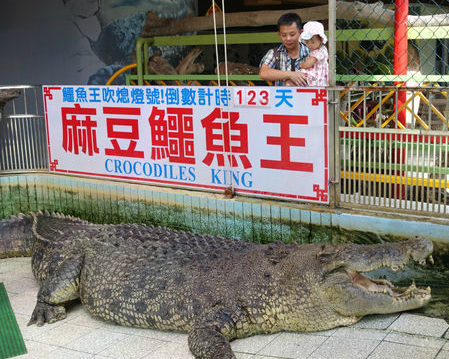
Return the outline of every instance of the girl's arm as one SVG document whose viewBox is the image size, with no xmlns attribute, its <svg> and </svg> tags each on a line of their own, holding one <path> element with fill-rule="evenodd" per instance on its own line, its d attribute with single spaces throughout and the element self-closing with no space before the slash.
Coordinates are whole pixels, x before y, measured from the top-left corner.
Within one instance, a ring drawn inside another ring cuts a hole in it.
<svg viewBox="0 0 449 359">
<path fill-rule="evenodd" d="M 308 56 L 306 60 L 300 63 L 300 68 L 308 69 L 309 68 L 313 67 L 316 62 L 318 61 L 317 58 L 316 58 L 312 56 Z"/>
</svg>

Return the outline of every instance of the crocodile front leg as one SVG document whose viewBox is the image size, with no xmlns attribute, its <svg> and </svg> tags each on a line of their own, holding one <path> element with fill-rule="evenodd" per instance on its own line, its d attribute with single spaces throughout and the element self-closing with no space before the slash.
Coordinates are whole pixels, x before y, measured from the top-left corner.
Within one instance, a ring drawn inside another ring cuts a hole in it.
<svg viewBox="0 0 449 359">
<path fill-rule="evenodd" d="M 217 308 L 207 314 L 198 321 L 189 332 L 188 342 L 191 351 L 194 355 L 196 359 L 236 359 L 230 345 L 230 341 L 239 337 L 245 336 L 245 329 L 249 329 L 249 322 L 247 317 L 241 309 L 235 307 L 233 310 L 226 308 Z"/>
<path fill-rule="evenodd" d="M 37 326 L 41 326 L 46 322 L 50 324 L 63 319 L 67 316 L 63 304 L 71 300 L 79 298 L 79 281 L 81 268 L 83 260 L 81 255 L 77 254 L 63 260 L 53 272 L 43 282 L 37 296 L 37 303 L 28 325 L 36 324 Z"/>
</svg>

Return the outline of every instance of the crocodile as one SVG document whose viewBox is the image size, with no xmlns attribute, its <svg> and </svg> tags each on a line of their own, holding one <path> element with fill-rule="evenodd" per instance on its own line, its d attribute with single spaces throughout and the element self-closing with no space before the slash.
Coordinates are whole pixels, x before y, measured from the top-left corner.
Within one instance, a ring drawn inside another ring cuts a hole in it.
<svg viewBox="0 0 449 359">
<path fill-rule="evenodd" d="M 36 305 L 28 325 L 52 323 L 66 318 L 65 303 L 78 298 L 91 315 L 120 325 L 188 333 L 188 346 L 196 359 L 236 359 L 229 341 L 258 334 L 285 331 L 319 331 L 352 324 L 369 314 L 398 312 L 418 308 L 428 303 L 431 297 L 430 288 L 417 288 L 414 282 L 409 287 L 397 287 L 384 279 L 372 279 L 362 274 L 385 266 L 398 271 L 412 260 L 424 265 L 428 259 L 432 261 L 433 242 L 420 238 L 413 238 L 399 242 L 364 245 L 351 243 L 335 245 L 318 243 L 313 244 L 281 243 L 263 244 L 140 224 L 98 224 L 57 213 L 40 212 L 27 215 L 22 214 L 0 221 L 0 256 L 25 255 L 32 253 L 32 272 L 40 284 Z"/>
</svg>

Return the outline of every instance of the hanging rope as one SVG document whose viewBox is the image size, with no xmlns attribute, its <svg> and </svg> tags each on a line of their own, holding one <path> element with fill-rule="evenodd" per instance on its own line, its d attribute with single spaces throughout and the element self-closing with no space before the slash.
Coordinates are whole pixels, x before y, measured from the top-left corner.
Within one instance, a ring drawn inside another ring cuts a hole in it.
<svg viewBox="0 0 449 359">
<path fill-rule="evenodd" d="M 222 0 L 222 11 L 223 33 L 223 44 L 225 68 L 225 89 L 226 97 L 229 93 L 229 83 L 227 57 L 226 27 L 225 17 L 225 13 L 224 0 Z M 214 0 L 212 0 L 213 23 L 214 25 L 215 50 L 216 56 L 216 69 L 217 74 L 218 86 L 219 98 L 222 92 L 221 85 L 220 74 L 219 59 L 218 40 L 216 18 L 215 4 Z M 229 134 L 229 150 L 228 154 L 227 159 L 225 157 L 225 168 L 228 170 L 230 181 L 232 181 L 233 153 L 232 155 L 231 131 L 230 127 L 231 123 L 230 118 L 228 118 Z M 221 128 L 222 126 L 223 142 L 223 155 L 226 155 L 225 140 L 228 137 L 225 134 L 224 122 L 222 120 Z M 220 99 L 220 118 L 223 119 L 223 111 Z M 229 107 L 229 98 L 227 98 L 226 106 Z M 225 193 L 230 190 L 226 189 Z M 231 187 L 231 193 L 233 190 Z M 227 178 L 225 175 L 225 179 Z"/>
<path fill-rule="evenodd" d="M 224 0 L 222 0 L 222 13 L 223 33 L 223 37 L 224 41 L 223 45 L 224 51 L 225 71 L 225 80 L 226 88 L 227 90 L 229 85 L 228 70 L 227 51 L 227 45 L 226 30 L 225 11 L 225 5 Z"/>
<path fill-rule="evenodd" d="M 219 59 L 218 41 L 217 28 L 216 19 L 215 2 L 216 1 L 212 0 L 212 8 L 213 20 L 215 47 L 216 60 L 217 78 L 218 85 L 220 88 L 220 78 Z"/>
</svg>

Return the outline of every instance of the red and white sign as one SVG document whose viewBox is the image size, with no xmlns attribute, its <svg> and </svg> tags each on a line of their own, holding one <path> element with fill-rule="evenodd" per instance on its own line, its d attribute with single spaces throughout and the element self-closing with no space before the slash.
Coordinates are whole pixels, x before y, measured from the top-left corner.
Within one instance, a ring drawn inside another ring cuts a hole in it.
<svg viewBox="0 0 449 359">
<path fill-rule="evenodd" d="M 328 139 L 327 92 L 324 88 L 254 87 L 104 86 L 43 86 L 46 116 L 50 171 L 172 186 L 222 191 L 231 185 L 237 194 L 244 194 L 324 203 L 328 203 Z"/>
</svg>

